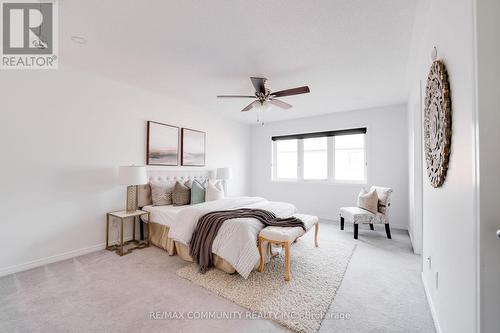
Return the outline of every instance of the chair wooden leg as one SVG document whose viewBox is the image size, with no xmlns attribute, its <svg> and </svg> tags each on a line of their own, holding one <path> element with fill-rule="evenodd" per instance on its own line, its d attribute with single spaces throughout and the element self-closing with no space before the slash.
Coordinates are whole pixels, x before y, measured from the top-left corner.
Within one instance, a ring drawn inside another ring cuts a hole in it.
<svg viewBox="0 0 500 333">
<path fill-rule="evenodd" d="M 359 226 L 358 224 L 354 224 L 354 239 L 358 239 L 358 226 Z"/>
<path fill-rule="evenodd" d="M 285 281 L 290 281 L 291 277 L 290 268 L 290 242 L 287 242 L 283 245 L 285 249 L 285 275 L 284 277 Z"/>
<path fill-rule="evenodd" d="M 344 230 L 344 219 L 342 216 L 340 219 L 340 229 L 343 230 Z"/>
<path fill-rule="evenodd" d="M 263 251 L 262 246 L 263 240 L 260 236 L 258 239 L 258 247 L 260 258 L 260 262 L 259 266 L 258 271 L 261 272 L 264 270 L 264 262 Z"/>
<path fill-rule="evenodd" d="M 374 226 L 373 223 L 368 224 L 370 225 L 370 229 L 373 230 L 374 230 Z"/>
<path fill-rule="evenodd" d="M 318 242 L 318 235 L 319 223 L 318 221 L 315 225 L 315 247 L 319 247 Z"/>
<path fill-rule="evenodd" d="M 391 233 L 389 224 L 386 223 L 385 226 L 386 234 L 388 239 L 392 239 L 391 237 Z"/>
</svg>

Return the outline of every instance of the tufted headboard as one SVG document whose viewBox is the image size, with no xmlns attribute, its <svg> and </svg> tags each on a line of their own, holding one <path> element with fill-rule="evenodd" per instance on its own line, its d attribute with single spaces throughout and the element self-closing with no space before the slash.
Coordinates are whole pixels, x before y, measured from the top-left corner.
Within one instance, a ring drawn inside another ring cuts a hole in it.
<svg viewBox="0 0 500 333">
<path fill-rule="evenodd" d="M 152 168 L 148 168 L 147 173 L 149 182 L 174 181 L 178 180 L 183 182 L 192 179 L 192 180 L 196 179 L 204 181 L 206 179 L 214 178 L 215 172 L 211 170 L 176 170 L 166 169 Z M 139 185 L 137 194 L 138 198 L 138 207 L 141 207 L 152 204 L 150 184 L 145 185 Z"/>
</svg>

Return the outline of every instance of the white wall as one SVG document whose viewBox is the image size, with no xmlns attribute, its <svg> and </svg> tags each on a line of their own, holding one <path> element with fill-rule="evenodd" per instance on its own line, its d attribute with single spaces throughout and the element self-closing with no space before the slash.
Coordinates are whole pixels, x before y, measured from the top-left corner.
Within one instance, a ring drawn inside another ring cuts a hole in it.
<svg viewBox="0 0 500 333">
<path fill-rule="evenodd" d="M 0 265 L 1 275 L 27 266 L 21 265 L 40 259 L 67 253 L 73 254 L 100 248 L 105 240 L 105 213 L 124 208 L 125 189 L 114 185 L 115 169 L 120 165 L 145 164 L 146 121 L 151 120 L 207 131 L 207 167 L 231 166 L 235 175 L 228 185 L 232 195 L 247 194 L 250 150 L 250 126 L 212 116 L 210 111 L 197 109 L 163 95 L 156 94 L 67 67 L 62 66 L 58 71 L 2 71 L 0 75 L 1 106 L 0 117 L 1 184 L 0 191 L 2 218 Z"/>
<path fill-rule="evenodd" d="M 476 331 L 476 218 L 475 209 L 476 185 L 474 160 L 475 154 L 475 112 L 474 39 L 473 0 L 425 0 L 418 3 L 418 12 L 414 32 L 414 42 L 410 64 L 410 86 L 415 86 L 421 79 L 425 88 L 426 78 L 431 62 L 430 55 L 433 47 L 437 46 L 438 56 L 447 66 L 450 83 L 452 103 L 452 138 L 450 162 L 446 180 L 442 187 L 435 189 L 429 184 L 424 165 L 423 172 L 423 258 L 431 257 L 432 267 L 425 260 L 423 264 L 423 278 L 434 315 L 442 332 L 467 333 Z M 414 127 L 410 131 L 417 131 L 421 129 Z"/>
<path fill-rule="evenodd" d="M 408 100 L 408 127 L 416 129 L 409 131 L 409 147 L 408 151 L 409 155 L 409 229 L 408 229 L 414 252 L 421 255 L 422 247 L 422 195 L 423 173 L 423 157 L 422 153 L 423 149 L 422 142 L 422 106 L 423 102 L 422 99 L 421 82 L 419 81 L 412 87 Z"/>
<path fill-rule="evenodd" d="M 263 196 L 271 200 L 287 201 L 296 205 L 301 212 L 314 214 L 326 219 L 338 220 L 339 207 L 355 205 L 357 197 L 361 187 L 375 185 L 389 186 L 394 189 L 391 212 L 391 223 L 393 227 L 407 229 L 408 225 L 408 161 L 407 157 L 408 137 L 406 115 L 406 106 L 389 106 L 380 108 L 337 113 L 327 115 L 265 124 L 264 128 L 257 125 L 252 128 L 252 183 L 251 190 L 253 195 Z M 352 184 L 312 184 L 281 182 L 271 182 L 272 149 L 271 136 L 350 128 L 355 128 L 367 126 L 367 143 L 368 185 Z"/>
<path fill-rule="evenodd" d="M 500 0 L 482 0 L 477 2 L 477 39 L 478 47 L 477 52 L 478 74 L 478 109 L 480 184 L 479 200 L 480 214 L 480 307 L 481 332 L 500 332 L 500 318 L 499 314 L 500 296 L 500 240 L 495 237 L 496 230 L 500 229 L 500 209 L 498 192 L 500 188 L 500 179 L 498 175 L 500 168 L 500 156 L 498 146 L 500 142 L 500 96 L 499 92 L 500 82 L 500 66 L 499 62 L 500 46 L 499 42 L 500 22 Z"/>
</svg>

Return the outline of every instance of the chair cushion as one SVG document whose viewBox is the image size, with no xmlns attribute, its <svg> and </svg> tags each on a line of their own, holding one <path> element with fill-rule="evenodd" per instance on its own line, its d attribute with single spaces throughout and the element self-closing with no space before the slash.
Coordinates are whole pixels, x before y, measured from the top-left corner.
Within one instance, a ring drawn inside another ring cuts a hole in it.
<svg viewBox="0 0 500 333">
<path fill-rule="evenodd" d="M 293 241 L 304 234 L 306 232 L 300 227 L 282 227 L 268 226 L 260 231 L 259 235 L 267 239 L 277 241 Z M 307 231 L 313 227 L 320 220 L 317 216 L 302 214 L 294 214 L 294 216 L 298 218 L 304 222 L 305 227 Z"/>
<path fill-rule="evenodd" d="M 304 230 L 300 227 L 282 227 L 268 226 L 260 231 L 259 235 L 267 239 L 275 241 L 293 241 L 297 238 L 304 234 Z"/>
<path fill-rule="evenodd" d="M 319 220 L 320 219 L 316 216 L 304 214 L 298 214 L 292 214 L 299 219 L 304 223 L 306 230 L 308 230 L 312 228 Z"/>
<path fill-rule="evenodd" d="M 356 224 L 365 223 L 375 223 L 373 224 L 389 223 L 385 215 L 377 212 L 376 214 L 370 212 L 364 209 L 357 207 L 344 207 L 340 209 L 340 216 L 344 218 L 348 222 Z"/>
</svg>

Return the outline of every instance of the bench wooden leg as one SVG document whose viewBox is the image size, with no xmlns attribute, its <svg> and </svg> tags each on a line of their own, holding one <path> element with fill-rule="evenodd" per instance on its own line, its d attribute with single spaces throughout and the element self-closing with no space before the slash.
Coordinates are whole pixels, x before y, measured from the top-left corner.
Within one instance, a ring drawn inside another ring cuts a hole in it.
<svg viewBox="0 0 500 333">
<path fill-rule="evenodd" d="M 373 230 L 374 230 L 374 228 L 373 223 L 368 224 L 370 225 L 370 229 Z"/>
<path fill-rule="evenodd" d="M 318 244 L 318 235 L 319 223 L 318 221 L 315 225 L 315 247 L 316 247 L 320 246 Z"/>
<path fill-rule="evenodd" d="M 354 223 L 354 239 L 358 239 L 358 226 L 360 226 L 356 223 L 355 225 Z"/>
<path fill-rule="evenodd" d="M 342 216 L 340 219 L 340 229 L 343 230 L 344 230 L 344 219 Z"/>
<path fill-rule="evenodd" d="M 263 251 L 262 246 L 263 240 L 260 236 L 258 239 L 258 247 L 260 258 L 260 262 L 259 266 L 258 271 L 261 272 L 264 270 L 264 262 Z"/>
<path fill-rule="evenodd" d="M 283 246 L 284 246 L 285 250 L 285 275 L 284 277 L 285 281 L 290 281 L 291 277 L 290 268 L 290 242 L 285 242 Z"/>
</svg>

